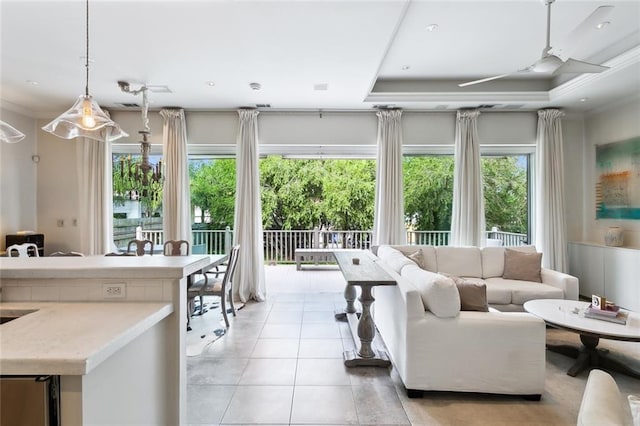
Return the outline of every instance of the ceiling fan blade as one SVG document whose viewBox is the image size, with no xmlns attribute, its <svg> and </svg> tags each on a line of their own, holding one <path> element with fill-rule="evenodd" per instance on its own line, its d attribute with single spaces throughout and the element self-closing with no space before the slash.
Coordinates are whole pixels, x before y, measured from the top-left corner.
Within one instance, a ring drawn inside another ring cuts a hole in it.
<svg viewBox="0 0 640 426">
<path fill-rule="evenodd" d="M 570 58 L 561 65 L 553 74 L 556 75 L 562 73 L 599 73 L 609 69 L 609 67 L 577 60 Z"/>
<path fill-rule="evenodd" d="M 585 41 L 590 33 L 597 30 L 597 25 L 605 21 L 607 16 L 612 12 L 614 6 L 607 5 L 609 6 L 601 6 L 597 8 L 575 28 L 559 43 L 554 46 L 549 52 L 564 59 L 569 58 L 575 49 L 579 48 Z"/>
<path fill-rule="evenodd" d="M 459 87 L 464 87 L 477 84 L 502 78 L 510 75 L 514 73 L 506 73 L 508 74 L 503 74 L 486 78 L 481 79 L 467 82 L 458 84 Z"/>
</svg>

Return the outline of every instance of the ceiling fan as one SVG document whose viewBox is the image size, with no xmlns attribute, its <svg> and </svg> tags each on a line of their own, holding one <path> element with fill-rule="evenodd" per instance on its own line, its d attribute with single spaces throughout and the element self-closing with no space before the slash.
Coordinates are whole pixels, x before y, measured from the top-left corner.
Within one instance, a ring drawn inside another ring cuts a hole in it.
<svg viewBox="0 0 640 426">
<path fill-rule="evenodd" d="M 544 0 L 547 7 L 547 20 L 546 47 L 543 49 L 541 58 L 528 67 L 512 72 L 458 84 L 459 87 L 464 87 L 498 79 L 512 75 L 524 73 L 543 73 L 553 75 L 564 73 L 599 73 L 608 69 L 609 67 L 577 60 L 569 57 L 569 49 L 575 48 L 586 33 L 604 22 L 604 18 L 610 13 L 614 6 L 601 6 L 596 9 L 569 34 L 566 40 L 567 48 L 551 48 L 550 41 L 551 5 L 555 0 Z M 563 60 L 561 56 L 568 59 Z"/>
</svg>

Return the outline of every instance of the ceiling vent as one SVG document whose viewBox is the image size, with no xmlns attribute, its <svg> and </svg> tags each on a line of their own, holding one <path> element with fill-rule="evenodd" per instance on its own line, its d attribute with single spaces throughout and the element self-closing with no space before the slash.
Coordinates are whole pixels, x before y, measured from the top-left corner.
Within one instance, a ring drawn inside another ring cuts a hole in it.
<svg viewBox="0 0 640 426">
<path fill-rule="evenodd" d="M 261 104 L 256 104 L 256 108 L 271 108 L 271 104 L 265 103 Z"/>
<path fill-rule="evenodd" d="M 524 108 L 523 107 L 526 105 L 522 104 L 507 104 L 503 106 L 502 109 L 506 109 L 511 110 Z"/>
<path fill-rule="evenodd" d="M 490 109 L 494 108 L 498 106 L 498 104 L 482 104 L 477 107 L 479 109 Z"/>
<path fill-rule="evenodd" d="M 380 104 L 378 105 L 373 105 L 373 108 L 376 109 L 391 109 L 395 108 L 395 104 Z"/>
<path fill-rule="evenodd" d="M 326 83 L 321 83 L 319 84 L 314 84 L 314 86 L 313 87 L 315 91 L 324 91 L 328 90 L 328 84 Z"/>
<path fill-rule="evenodd" d="M 120 105 L 127 108 L 139 108 L 140 106 L 139 104 L 135 103 L 119 103 L 119 105 Z"/>
</svg>

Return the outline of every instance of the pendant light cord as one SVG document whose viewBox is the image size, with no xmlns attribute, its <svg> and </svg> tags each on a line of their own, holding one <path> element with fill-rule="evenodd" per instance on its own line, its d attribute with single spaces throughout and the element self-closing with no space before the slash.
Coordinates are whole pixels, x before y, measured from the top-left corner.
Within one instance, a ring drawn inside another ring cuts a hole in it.
<svg viewBox="0 0 640 426">
<path fill-rule="evenodd" d="M 85 64 L 86 70 L 86 76 L 85 95 L 89 97 L 89 88 L 88 90 L 89 84 L 89 0 L 86 0 L 86 60 Z"/>
</svg>

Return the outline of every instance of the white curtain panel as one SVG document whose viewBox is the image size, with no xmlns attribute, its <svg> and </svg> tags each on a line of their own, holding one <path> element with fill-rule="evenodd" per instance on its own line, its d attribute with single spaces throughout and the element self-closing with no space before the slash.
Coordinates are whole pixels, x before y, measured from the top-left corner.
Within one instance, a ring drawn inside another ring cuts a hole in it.
<svg viewBox="0 0 640 426">
<path fill-rule="evenodd" d="M 164 109 L 159 112 L 163 119 L 163 153 L 164 165 L 163 202 L 163 234 L 164 240 L 185 240 L 191 243 L 192 237 L 191 225 L 190 192 L 188 165 L 187 138 L 185 115 L 183 109 Z"/>
<path fill-rule="evenodd" d="M 484 246 L 486 241 L 485 232 L 485 225 L 484 204 L 480 155 L 480 146 L 477 128 L 477 120 L 480 113 L 476 110 L 466 110 L 457 112 L 454 159 L 454 186 L 452 212 L 451 235 L 450 246 Z"/>
<path fill-rule="evenodd" d="M 377 112 L 378 122 L 377 147 L 377 165 L 373 241 L 374 245 L 391 244 L 406 244 L 406 233 L 404 211 L 402 160 L 402 135 L 401 110 L 384 110 Z"/>
<path fill-rule="evenodd" d="M 564 112 L 557 109 L 538 110 L 537 144 L 536 149 L 537 160 L 536 181 L 536 237 L 535 242 L 537 249 L 543 253 L 542 266 L 562 272 L 567 272 L 567 251 L 564 206 L 564 192 L 563 143 L 561 121 Z"/>
<path fill-rule="evenodd" d="M 258 111 L 246 109 L 238 110 L 239 116 L 239 125 L 237 137 L 236 172 L 236 192 L 234 234 L 234 244 L 240 244 L 237 267 L 234 279 L 234 298 L 245 302 L 251 299 L 258 301 L 264 301 L 266 297 L 264 262 L 262 216 L 258 156 L 258 125 L 257 121 Z"/>
<path fill-rule="evenodd" d="M 113 229 L 112 214 L 113 210 L 112 197 L 112 151 L 111 144 L 106 137 L 102 142 L 86 138 L 77 138 L 76 150 L 78 166 L 77 168 L 79 181 L 79 210 L 78 225 L 80 237 L 80 248 L 70 247 L 74 251 L 79 251 L 86 255 L 100 255 L 111 251 L 113 238 Z"/>
</svg>

